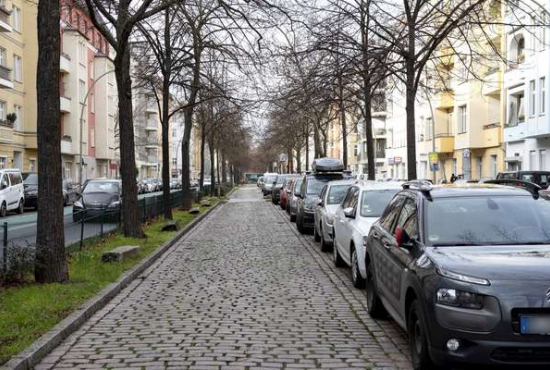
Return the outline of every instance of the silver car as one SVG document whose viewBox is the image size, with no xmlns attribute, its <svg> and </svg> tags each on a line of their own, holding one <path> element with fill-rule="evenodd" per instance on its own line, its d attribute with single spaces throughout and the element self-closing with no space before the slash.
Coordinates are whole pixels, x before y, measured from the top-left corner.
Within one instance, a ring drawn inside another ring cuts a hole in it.
<svg viewBox="0 0 550 370">
<path fill-rule="evenodd" d="M 269 195 L 271 194 L 274 184 L 276 181 L 278 174 L 276 173 L 265 173 L 263 176 L 264 182 L 261 189 L 264 196 Z"/>
<path fill-rule="evenodd" d="M 333 241 L 333 227 L 334 215 L 351 185 L 355 182 L 352 180 L 341 180 L 330 182 L 323 187 L 319 196 L 320 200 L 319 205 L 316 209 L 314 215 L 314 240 L 321 243 L 321 250 L 328 251 L 332 245 Z"/>
<path fill-rule="evenodd" d="M 365 284 L 366 274 L 365 260 L 367 245 L 367 240 L 371 226 L 377 221 L 390 201 L 396 193 L 402 189 L 402 183 L 395 182 L 363 181 L 359 181 L 350 187 L 344 199 L 335 212 L 334 219 L 334 237 L 333 260 L 337 266 L 350 266 L 352 270 L 351 276 L 354 286 L 358 288 L 363 288 Z"/>
</svg>

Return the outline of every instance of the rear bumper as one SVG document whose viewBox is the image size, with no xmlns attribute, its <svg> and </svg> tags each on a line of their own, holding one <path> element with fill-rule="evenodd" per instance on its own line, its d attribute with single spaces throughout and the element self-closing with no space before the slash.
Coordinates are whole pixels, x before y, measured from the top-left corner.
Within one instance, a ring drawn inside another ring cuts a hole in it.
<svg viewBox="0 0 550 370">
<path fill-rule="evenodd" d="M 37 196 L 31 196 L 25 195 L 25 198 L 24 203 L 25 207 L 36 207 L 37 205 Z"/>
</svg>

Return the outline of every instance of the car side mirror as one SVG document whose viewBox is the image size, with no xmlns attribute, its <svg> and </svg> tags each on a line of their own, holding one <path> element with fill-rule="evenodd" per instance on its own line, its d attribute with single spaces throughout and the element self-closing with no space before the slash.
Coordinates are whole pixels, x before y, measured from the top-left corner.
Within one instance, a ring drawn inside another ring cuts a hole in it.
<svg viewBox="0 0 550 370">
<path fill-rule="evenodd" d="M 324 204 L 323 200 L 319 200 L 317 204 L 318 206 L 323 207 L 324 205 Z"/>
<path fill-rule="evenodd" d="M 343 211 L 346 218 L 350 218 L 354 219 L 355 218 L 355 214 L 354 209 L 353 207 L 347 207 L 349 208 L 345 208 L 344 211 Z"/>
<path fill-rule="evenodd" d="M 397 226 L 395 230 L 394 237 L 395 235 L 397 246 L 400 248 L 409 249 L 413 246 L 412 241 L 412 240 L 408 234 L 402 227 L 398 226 Z"/>
</svg>

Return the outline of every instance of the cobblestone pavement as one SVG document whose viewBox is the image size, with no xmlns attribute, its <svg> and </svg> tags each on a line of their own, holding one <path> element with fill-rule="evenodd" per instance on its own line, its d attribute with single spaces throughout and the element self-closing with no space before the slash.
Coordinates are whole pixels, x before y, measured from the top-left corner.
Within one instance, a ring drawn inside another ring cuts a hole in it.
<svg viewBox="0 0 550 370">
<path fill-rule="evenodd" d="M 215 211 L 140 277 L 39 364 L 36 369 L 64 368 L 79 369 L 104 368 L 145 369 L 267 369 L 409 369 L 408 348 L 402 332 L 390 321 L 376 322 L 366 312 L 364 292 L 353 289 L 346 270 L 333 268 L 327 255 L 321 253 L 308 236 L 301 236 L 290 225 L 285 214 L 263 199 L 256 187 L 245 187 L 238 190 L 229 202 Z"/>
</svg>

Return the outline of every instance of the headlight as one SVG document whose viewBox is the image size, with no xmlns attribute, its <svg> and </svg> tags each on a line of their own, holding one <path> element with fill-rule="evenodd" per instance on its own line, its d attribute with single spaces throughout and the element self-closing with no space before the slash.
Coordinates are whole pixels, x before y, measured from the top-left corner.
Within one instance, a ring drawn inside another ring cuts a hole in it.
<svg viewBox="0 0 550 370">
<path fill-rule="evenodd" d="M 326 216 L 326 223 L 331 226 L 332 226 L 334 221 L 333 216 L 334 215 L 328 214 Z"/>
<path fill-rule="evenodd" d="M 116 201 L 111 203 L 108 205 L 108 208 L 115 208 L 120 206 L 120 201 Z"/>
<path fill-rule="evenodd" d="M 480 285 L 489 286 L 490 282 L 486 279 L 465 275 L 440 268 L 438 268 L 436 272 L 440 275 L 451 279 L 469 283 Z"/>
<path fill-rule="evenodd" d="M 479 310 L 483 308 L 483 296 L 478 294 L 454 289 L 448 289 L 442 288 L 437 291 L 437 303 L 448 306 Z"/>
<path fill-rule="evenodd" d="M 84 208 L 82 202 L 79 200 L 78 200 L 74 202 L 73 206 L 76 208 Z"/>
</svg>

